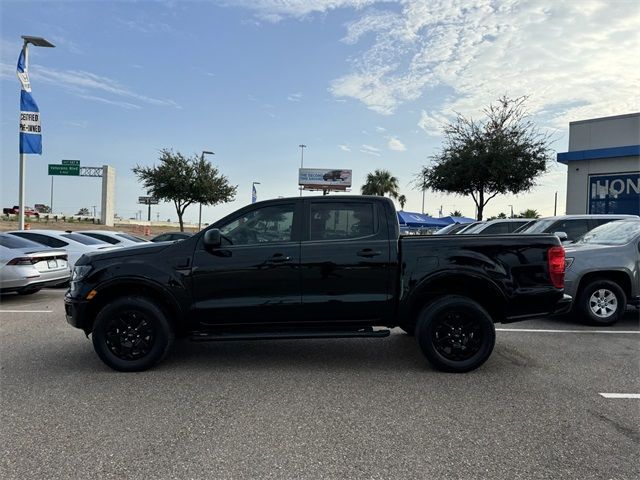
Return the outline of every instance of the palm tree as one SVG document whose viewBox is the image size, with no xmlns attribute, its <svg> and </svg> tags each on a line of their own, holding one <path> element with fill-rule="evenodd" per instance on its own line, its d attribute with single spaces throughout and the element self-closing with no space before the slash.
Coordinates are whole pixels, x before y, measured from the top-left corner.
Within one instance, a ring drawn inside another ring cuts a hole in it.
<svg viewBox="0 0 640 480">
<path fill-rule="evenodd" d="M 449 215 L 453 217 L 463 217 L 463 216 L 462 212 L 458 211 L 459 210 L 454 210 L 452 213 L 451 211 Z"/>
<path fill-rule="evenodd" d="M 401 210 L 403 210 L 407 200 L 405 196 L 406 195 L 399 195 L 397 199 L 401 207 Z"/>
<path fill-rule="evenodd" d="M 362 186 L 361 191 L 363 195 L 374 195 L 383 196 L 388 193 L 391 198 L 398 198 L 399 192 L 398 179 L 391 174 L 388 170 L 384 170 L 376 169 L 374 173 L 367 174 L 366 183 Z"/>
<path fill-rule="evenodd" d="M 526 210 L 520 213 L 519 217 L 522 218 L 531 218 L 536 219 L 540 217 L 540 214 L 534 209 L 526 209 Z"/>
</svg>

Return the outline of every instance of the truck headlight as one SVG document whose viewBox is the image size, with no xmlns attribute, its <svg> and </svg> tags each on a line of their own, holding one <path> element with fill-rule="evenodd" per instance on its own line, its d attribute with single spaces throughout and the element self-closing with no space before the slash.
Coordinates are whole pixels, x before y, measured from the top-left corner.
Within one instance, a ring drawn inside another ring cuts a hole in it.
<svg viewBox="0 0 640 480">
<path fill-rule="evenodd" d="M 574 258 L 572 257 L 566 257 L 565 260 L 565 270 L 569 269 L 573 263 L 574 262 Z"/>
<path fill-rule="evenodd" d="M 71 282 L 76 282 L 80 281 L 86 277 L 89 273 L 91 271 L 92 267 L 88 265 L 84 265 L 80 266 L 75 266 L 72 273 L 71 278 Z"/>
</svg>

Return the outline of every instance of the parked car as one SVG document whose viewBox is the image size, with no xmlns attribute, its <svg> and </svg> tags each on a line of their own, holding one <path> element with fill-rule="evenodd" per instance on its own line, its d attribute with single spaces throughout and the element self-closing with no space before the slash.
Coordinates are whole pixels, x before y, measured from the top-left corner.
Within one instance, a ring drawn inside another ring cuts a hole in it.
<svg viewBox="0 0 640 480">
<path fill-rule="evenodd" d="M 471 229 L 481 224 L 487 223 L 483 221 L 475 221 L 477 222 L 473 222 L 466 225 L 461 229 L 456 232 L 455 234 L 462 234 Z"/>
<path fill-rule="evenodd" d="M 416 336 L 423 353 L 436 368 L 460 373 L 480 367 L 491 354 L 495 341 L 494 322 L 510 322 L 570 309 L 571 300 L 563 291 L 565 257 L 558 238 L 550 235 L 524 236 L 472 236 L 464 237 L 418 236 L 400 237 L 396 211 L 390 198 L 374 196 L 322 196 L 271 200 L 252 204 L 221 219 L 204 230 L 181 242 L 150 244 L 84 255 L 76 264 L 65 300 L 67 322 L 91 335 L 95 351 L 105 364 L 121 372 L 149 369 L 168 353 L 175 335 L 185 335 L 196 341 L 300 338 L 386 337 L 396 325 Z"/>
<path fill-rule="evenodd" d="M 150 241 L 125 232 L 118 232 L 103 230 L 80 230 L 75 232 L 75 233 L 86 236 L 114 245 L 123 247 L 132 246 L 142 243 L 146 243 Z"/>
<path fill-rule="evenodd" d="M 566 272 L 565 289 L 574 299 L 573 312 L 587 323 L 598 325 L 611 325 L 620 319 L 625 312 L 626 305 L 640 306 L 640 219 L 636 220 L 620 220 L 608 223 L 595 228 L 566 248 Z"/>
<path fill-rule="evenodd" d="M 465 228 L 469 224 L 454 223 L 449 225 L 448 225 L 434 232 L 434 235 L 442 235 L 455 234 Z"/>
<path fill-rule="evenodd" d="M 192 236 L 193 234 L 189 232 L 167 232 L 158 235 L 154 237 L 149 241 L 154 242 L 161 242 L 170 241 L 183 240 L 188 238 Z"/>
<path fill-rule="evenodd" d="M 458 233 L 465 234 L 480 234 L 484 235 L 505 234 L 513 233 L 516 229 L 531 221 L 530 219 L 518 219 L 515 218 L 511 219 L 496 219 L 484 222 L 481 222 L 467 229 L 462 230 Z"/>
<path fill-rule="evenodd" d="M 70 268 L 68 264 L 66 251 L 58 249 L 50 249 L 34 242 L 0 232 L 0 293 L 15 292 L 23 295 L 32 294 L 47 286 L 54 286 L 66 283 L 70 277 Z"/>
<path fill-rule="evenodd" d="M 19 213 L 19 206 L 16 205 L 11 208 L 3 208 L 3 214 L 13 214 L 18 215 Z M 28 216 L 39 217 L 39 212 L 34 209 L 30 207 L 25 207 L 25 216 Z"/>
<path fill-rule="evenodd" d="M 82 235 L 62 231 L 46 230 L 22 230 L 20 231 L 11 231 L 6 233 L 14 236 L 26 239 L 51 248 L 63 249 L 67 252 L 69 265 L 71 269 L 83 254 L 99 250 L 119 248 L 105 242 Z"/>
<path fill-rule="evenodd" d="M 591 215 L 569 215 L 540 218 L 534 223 L 517 230 L 515 233 L 524 233 L 528 234 L 533 233 L 560 233 L 561 239 L 572 242 L 594 228 L 612 221 L 624 219 L 638 219 L 639 217 L 635 215 L 616 215 L 595 214 Z"/>
</svg>

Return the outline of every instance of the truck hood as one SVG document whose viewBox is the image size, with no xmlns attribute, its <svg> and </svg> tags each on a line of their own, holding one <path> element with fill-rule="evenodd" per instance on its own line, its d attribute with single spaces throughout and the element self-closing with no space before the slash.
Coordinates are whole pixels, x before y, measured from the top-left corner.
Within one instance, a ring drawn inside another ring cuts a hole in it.
<svg viewBox="0 0 640 480">
<path fill-rule="evenodd" d="M 151 242 L 147 243 L 141 244 L 135 246 L 98 250 L 84 254 L 89 262 L 95 261 L 99 261 L 116 258 L 137 256 L 156 253 L 172 246 L 172 243 L 156 243 Z"/>
</svg>

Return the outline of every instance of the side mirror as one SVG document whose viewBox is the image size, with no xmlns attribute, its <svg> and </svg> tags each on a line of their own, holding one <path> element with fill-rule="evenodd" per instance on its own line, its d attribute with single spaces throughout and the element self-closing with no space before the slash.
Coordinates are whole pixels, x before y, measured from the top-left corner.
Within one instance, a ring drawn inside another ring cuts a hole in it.
<svg viewBox="0 0 640 480">
<path fill-rule="evenodd" d="M 219 229 L 213 228 L 214 229 L 207 230 L 204 235 L 203 240 L 204 245 L 208 248 L 216 248 L 220 246 L 222 242 L 222 236 Z"/>
<path fill-rule="evenodd" d="M 556 231 L 558 232 L 554 232 L 554 235 L 558 237 L 561 240 L 559 241 L 564 241 L 568 240 L 568 234 L 567 236 L 566 232 L 560 231 Z"/>
</svg>

